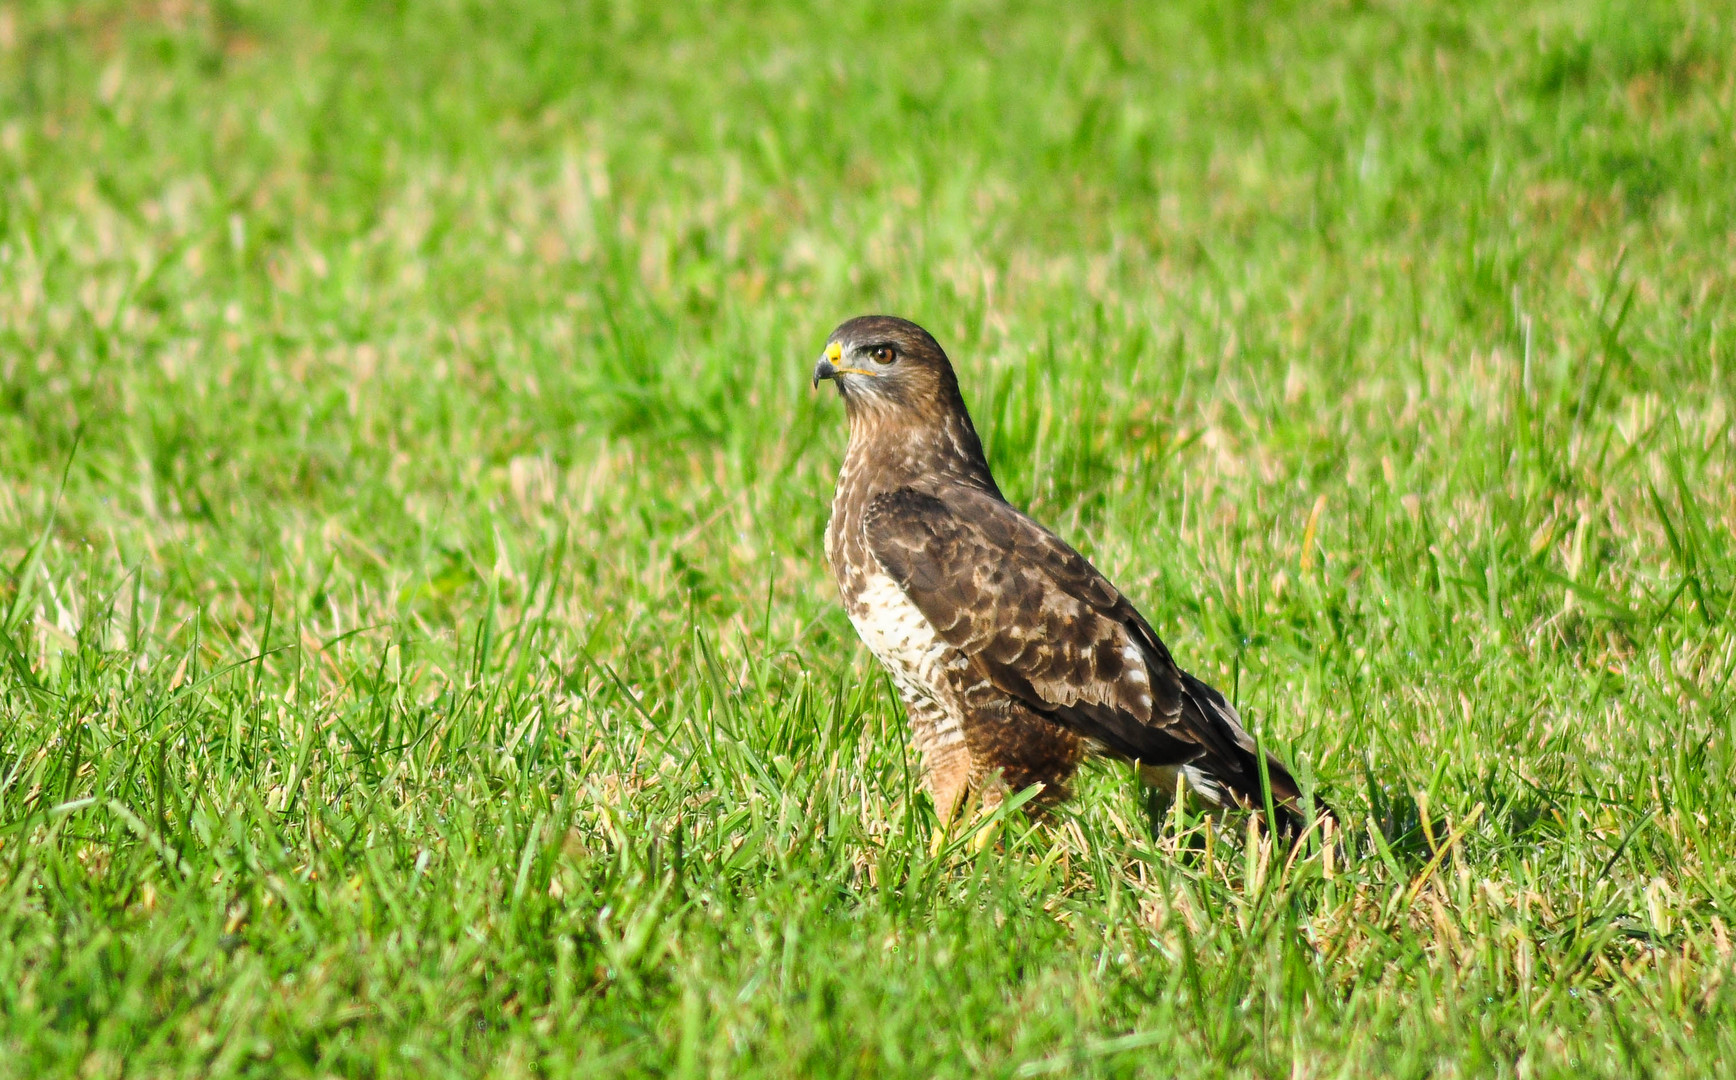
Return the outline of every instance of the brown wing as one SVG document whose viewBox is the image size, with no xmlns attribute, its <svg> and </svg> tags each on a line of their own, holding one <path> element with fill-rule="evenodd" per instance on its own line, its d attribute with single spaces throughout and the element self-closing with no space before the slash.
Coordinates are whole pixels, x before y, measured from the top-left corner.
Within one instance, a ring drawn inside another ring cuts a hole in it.
<svg viewBox="0 0 1736 1080">
<path fill-rule="evenodd" d="M 1054 534 L 993 494 L 958 486 L 937 496 L 907 488 L 881 494 L 865 509 L 864 530 L 869 551 L 923 613 L 942 638 L 970 658 L 979 678 L 1124 757 L 1150 765 L 1194 764 L 1221 778 L 1245 804 L 1260 800 L 1254 745 L 1221 695 L 1181 671 L 1143 617 L 1098 570 Z M 1273 761 L 1272 788 L 1281 800 L 1293 786 L 1286 772 Z"/>
</svg>

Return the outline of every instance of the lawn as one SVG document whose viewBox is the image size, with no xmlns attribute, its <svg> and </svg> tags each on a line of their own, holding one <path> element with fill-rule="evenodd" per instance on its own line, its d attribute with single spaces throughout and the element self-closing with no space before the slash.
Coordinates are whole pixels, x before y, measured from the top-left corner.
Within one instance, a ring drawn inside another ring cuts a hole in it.
<svg viewBox="0 0 1736 1080">
<path fill-rule="evenodd" d="M 1736 12 L 1705 0 L 1512 3 L 757 3 L 66 3 L 0 2 L 0 1077 L 1708 1076 L 1736 1057 Z M 831 326 L 868 310 L 914 317 L 950 350 L 1003 488 L 1089 555 L 1139 603 L 1182 663 L 1235 697 L 1253 729 L 1342 813 L 1347 844 L 1274 850 L 1259 834 L 1153 811 L 1126 766 L 1092 766 L 1072 803 L 1039 823 L 1014 816 L 938 849 L 894 692 L 843 616 L 820 547 L 845 427 L 836 397 L 806 379 Z"/>
</svg>

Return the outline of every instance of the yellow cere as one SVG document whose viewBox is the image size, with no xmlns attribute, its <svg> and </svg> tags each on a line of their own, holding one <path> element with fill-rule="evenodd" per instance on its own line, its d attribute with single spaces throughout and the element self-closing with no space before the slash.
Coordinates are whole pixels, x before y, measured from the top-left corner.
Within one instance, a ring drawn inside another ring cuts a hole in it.
<svg viewBox="0 0 1736 1080">
<path fill-rule="evenodd" d="M 842 350 L 841 345 L 837 342 L 831 342 L 826 349 L 826 358 L 834 362 L 838 361 L 841 357 Z"/>
</svg>

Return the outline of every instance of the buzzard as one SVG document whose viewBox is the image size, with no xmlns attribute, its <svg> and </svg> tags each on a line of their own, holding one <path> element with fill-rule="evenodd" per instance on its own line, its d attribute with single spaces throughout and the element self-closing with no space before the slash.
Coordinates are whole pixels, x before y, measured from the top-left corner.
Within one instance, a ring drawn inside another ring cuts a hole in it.
<svg viewBox="0 0 1736 1080">
<path fill-rule="evenodd" d="M 844 402 L 850 433 L 826 532 L 826 552 L 849 618 L 864 642 L 889 672 L 905 704 L 926 784 L 942 822 L 949 821 L 968 791 L 979 788 L 989 801 L 1040 782 L 1042 803 L 1066 798 L 1068 781 L 1088 751 L 1137 763 L 1149 782 L 1175 792 L 1182 782 L 1208 805 L 1256 810 L 1264 804 L 1257 747 L 1223 694 L 1180 669 L 1146 619 L 1108 579 L 1058 536 L 1006 501 L 992 476 L 947 356 L 932 336 L 914 323 L 887 315 L 851 318 L 832 332 L 812 380 L 832 380 Z M 1267 754 L 1265 771 L 1281 829 L 1292 833 L 1300 824 L 1299 788 L 1283 764 Z"/>
</svg>

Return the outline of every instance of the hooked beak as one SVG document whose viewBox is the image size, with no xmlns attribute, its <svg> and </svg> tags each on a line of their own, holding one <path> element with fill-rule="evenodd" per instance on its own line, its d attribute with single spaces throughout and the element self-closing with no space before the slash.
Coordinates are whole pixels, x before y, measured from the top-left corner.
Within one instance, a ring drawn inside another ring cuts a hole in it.
<svg viewBox="0 0 1736 1080">
<path fill-rule="evenodd" d="M 851 374 L 878 377 L 879 373 L 855 367 L 838 367 L 837 362 L 842 358 L 842 349 L 840 343 L 832 342 L 827 347 L 823 355 L 814 368 L 812 379 L 812 386 L 817 389 L 818 381 L 833 379 L 840 375 Z"/>
<path fill-rule="evenodd" d="M 837 375 L 839 370 L 836 366 L 836 362 L 841 359 L 842 351 L 841 345 L 836 341 L 828 343 L 821 359 L 817 363 L 813 373 L 812 387 L 817 389 L 818 382 L 824 379 L 832 379 Z"/>
</svg>

